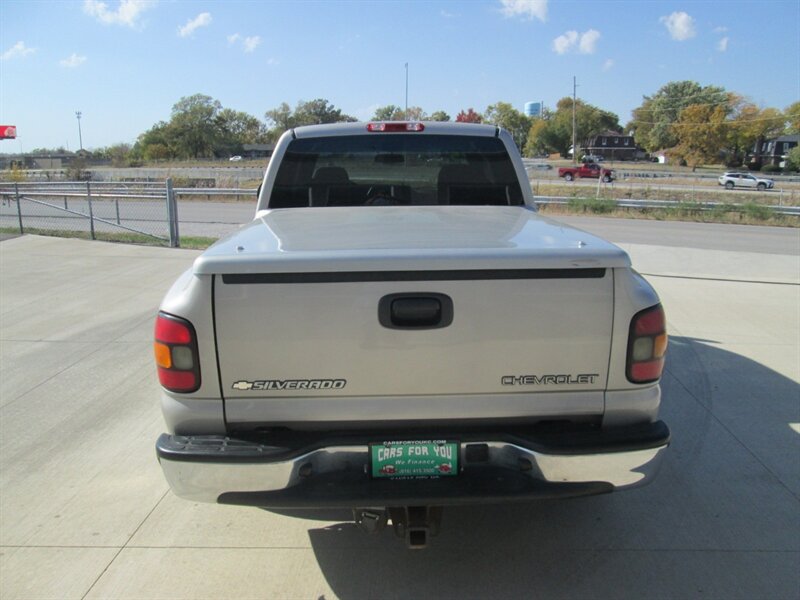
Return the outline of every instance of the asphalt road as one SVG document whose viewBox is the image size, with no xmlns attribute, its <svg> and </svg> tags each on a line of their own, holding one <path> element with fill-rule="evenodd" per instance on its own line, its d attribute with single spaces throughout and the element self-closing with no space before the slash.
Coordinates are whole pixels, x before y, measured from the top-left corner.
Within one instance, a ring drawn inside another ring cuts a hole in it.
<svg viewBox="0 0 800 600">
<path fill-rule="evenodd" d="M 626 244 L 636 266 L 655 285 L 667 310 L 671 339 L 663 385 L 662 415 L 674 434 L 659 477 L 648 487 L 616 494 L 571 500 L 445 509 L 442 532 L 424 552 L 409 552 L 388 530 L 370 538 L 349 524 L 345 513 L 310 514 L 305 519 L 254 509 L 187 502 L 170 494 L 152 448 L 163 427 L 151 354 L 153 314 L 166 289 L 198 252 L 31 236 L 0 241 L 0 597 L 4 600 L 54 598 L 327 598 L 487 598 L 796 600 L 800 595 L 800 287 L 797 255 Z M 766 268 L 775 283 L 761 283 Z"/>
</svg>

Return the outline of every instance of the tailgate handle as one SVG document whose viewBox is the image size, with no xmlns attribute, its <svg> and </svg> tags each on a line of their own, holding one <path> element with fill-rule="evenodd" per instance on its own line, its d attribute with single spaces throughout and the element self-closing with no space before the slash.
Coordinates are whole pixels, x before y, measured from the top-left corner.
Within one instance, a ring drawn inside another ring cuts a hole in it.
<svg viewBox="0 0 800 600">
<path fill-rule="evenodd" d="M 433 293 L 401 293 L 387 295 L 380 299 L 378 313 L 379 321 L 384 327 L 395 329 L 412 329 L 416 330 L 441 328 L 449 326 L 453 319 L 453 303 L 451 298 L 445 294 Z"/>
</svg>

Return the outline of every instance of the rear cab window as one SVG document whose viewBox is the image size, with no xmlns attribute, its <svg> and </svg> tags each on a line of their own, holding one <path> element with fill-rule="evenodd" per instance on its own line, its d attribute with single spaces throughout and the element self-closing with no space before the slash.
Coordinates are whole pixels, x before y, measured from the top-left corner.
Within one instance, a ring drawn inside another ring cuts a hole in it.
<svg viewBox="0 0 800 600">
<path fill-rule="evenodd" d="M 289 145 L 280 165 L 269 200 L 269 208 L 360 206 L 484 205 L 524 205 L 523 196 L 514 166 L 502 141 L 494 137 L 444 135 L 384 134 L 373 134 L 294 139 Z"/>
</svg>

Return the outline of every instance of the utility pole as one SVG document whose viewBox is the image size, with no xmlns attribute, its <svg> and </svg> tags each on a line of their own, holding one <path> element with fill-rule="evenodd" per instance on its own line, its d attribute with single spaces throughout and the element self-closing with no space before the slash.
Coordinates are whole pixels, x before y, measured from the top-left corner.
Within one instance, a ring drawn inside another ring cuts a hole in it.
<svg viewBox="0 0 800 600">
<path fill-rule="evenodd" d="M 576 91 L 577 85 L 575 76 L 573 76 L 573 94 L 572 117 L 572 144 L 573 164 L 576 165 L 577 163 L 576 132 Z"/>
<path fill-rule="evenodd" d="M 78 123 L 79 134 L 79 138 L 80 150 L 83 150 L 82 141 L 81 125 L 80 122 L 82 116 L 82 112 L 80 111 L 76 111 L 75 113 Z"/>
<path fill-rule="evenodd" d="M 408 119 L 408 66 L 409 66 L 407 61 L 405 64 L 405 110 L 404 115 L 405 119 Z"/>
</svg>

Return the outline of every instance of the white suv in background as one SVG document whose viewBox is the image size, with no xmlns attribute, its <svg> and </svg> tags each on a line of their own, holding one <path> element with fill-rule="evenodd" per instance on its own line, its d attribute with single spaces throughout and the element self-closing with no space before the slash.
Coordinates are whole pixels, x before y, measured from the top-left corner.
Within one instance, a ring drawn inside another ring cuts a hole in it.
<svg viewBox="0 0 800 600">
<path fill-rule="evenodd" d="M 763 178 L 758 178 L 753 175 L 748 173 L 732 172 L 727 172 L 718 178 L 719 185 L 723 185 L 727 189 L 732 189 L 735 187 L 749 188 L 761 190 L 772 189 L 774 186 L 774 180 Z"/>
</svg>

